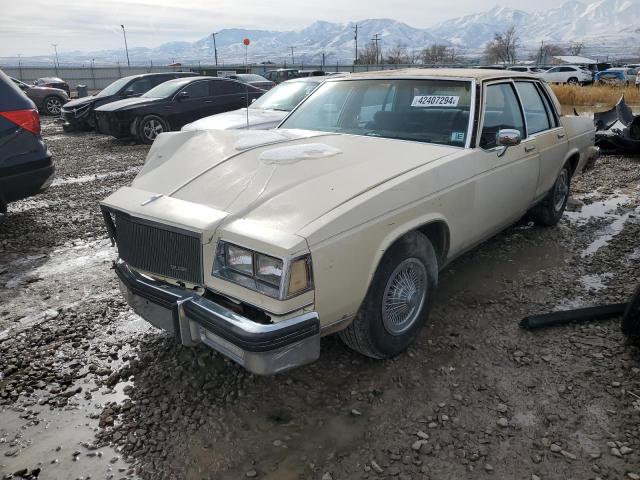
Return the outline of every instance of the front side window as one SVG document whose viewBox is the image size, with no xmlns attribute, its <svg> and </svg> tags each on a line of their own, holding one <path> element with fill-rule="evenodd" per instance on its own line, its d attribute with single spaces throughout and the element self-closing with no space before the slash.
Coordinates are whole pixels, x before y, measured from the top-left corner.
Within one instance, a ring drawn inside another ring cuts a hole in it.
<svg viewBox="0 0 640 480">
<path fill-rule="evenodd" d="M 480 140 L 480 146 L 485 149 L 493 148 L 497 146 L 497 136 L 500 129 L 514 129 L 520 131 L 521 137 L 525 137 L 524 122 L 517 98 L 512 85 L 509 83 L 504 83 L 486 86 L 485 101 L 485 106 L 483 122 L 483 127 Z"/>
<path fill-rule="evenodd" d="M 328 81 L 316 89 L 283 123 L 280 128 L 291 128 L 408 140 L 464 147 L 468 129 L 471 98 L 471 82 L 466 80 L 424 79 L 391 79 L 373 80 L 352 80 Z"/>
<path fill-rule="evenodd" d="M 525 115 L 528 136 L 551 128 L 548 115 L 539 93 L 533 82 L 516 82 L 516 88 L 520 97 Z"/>
<path fill-rule="evenodd" d="M 186 91 L 189 95 L 189 99 L 201 98 L 209 96 L 209 86 L 207 81 L 198 81 L 200 82 L 195 82 L 185 87 L 182 91 Z"/>
<path fill-rule="evenodd" d="M 153 86 L 151 80 L 147 77 L 133 81 L 127 88 L 127 91 L 131 91 L 135 94 L 142 94 L 148 91 Z"/>
</svg>

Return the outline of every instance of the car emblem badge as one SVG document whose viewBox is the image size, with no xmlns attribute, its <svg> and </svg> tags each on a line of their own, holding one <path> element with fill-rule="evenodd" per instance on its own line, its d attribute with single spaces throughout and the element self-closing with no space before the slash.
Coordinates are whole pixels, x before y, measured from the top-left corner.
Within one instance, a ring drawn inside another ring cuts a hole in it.
<svg viewBox="0 0 640 480">
<path fill-rule="evenodd" d="M 150 198 L 141 203 L 141 206 L 144 206 L 164 196 L 163 194 L 157 194 L 150 197 Z"/>
</svg>

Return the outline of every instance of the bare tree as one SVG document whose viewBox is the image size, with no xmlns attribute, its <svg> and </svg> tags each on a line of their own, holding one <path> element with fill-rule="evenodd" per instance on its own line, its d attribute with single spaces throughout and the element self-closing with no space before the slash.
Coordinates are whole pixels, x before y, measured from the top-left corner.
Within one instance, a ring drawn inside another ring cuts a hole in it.
<svg viewBox="0 0 640 480">
<path fill-rule="evenodd" d="M 504 32 L 496 32 L 493 39 L 485 46 L 485 56 L 487 61 L 491 63 L 505 63 L 510 64 L 515 63 L 517 50 L 520 46 L 518 37 L 514 25 Z"/>
<path fill-rule="evenodd" d="M 542 44 L 538 54 L 538 63 L 543 64 L 549 64 L 552 57 L 562 55 L 566 53 L 564 49 L 560 46 L 555 44 Z"/>
<path fill-rule="evenodd" d="M 569 53 L 572 55 L 576 56 L 580 55 L 585 45 L 581 42 L 575 42 L 570 45 L 569 49 Z"/>
<path fill-rule="evenodd" d="M 436 65 L 448 63 L 455 63 L 459 60 L 459 56 L 457 52 L 453 47 L 449 47 L 445 45 L 434 44 L 429 47 L 422 50 L 421 55 L 423 64 L 430 65 Z"/>
<path fill-rule="evenodd" d="M 404 44 L 400 44 L 391 48 L 385 60 L 386 63 L 391 64 L 406 64 L 411 63 L 409 55 L 407 48 Z"/>
<path fill-rule="evenodd" d="M 366 47 L 359 52 L 358 64 L 377 64 L 377 51 L 374 42 L 370 42 Z"/>
</svg>

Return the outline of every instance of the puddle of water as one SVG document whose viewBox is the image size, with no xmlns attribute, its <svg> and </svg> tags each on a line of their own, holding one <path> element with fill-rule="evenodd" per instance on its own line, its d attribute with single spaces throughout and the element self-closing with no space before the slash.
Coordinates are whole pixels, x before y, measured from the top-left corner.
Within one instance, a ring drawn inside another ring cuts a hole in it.
<svg viewBox="0 0 640 480">
<path fill-rule="evenodd" d="M 629 218 L 630 214 L 628 213 L 618 218 L 598 232 L 598 237 L 590 243 L 587 247 L 581 254 L 583 258 L 594 254 L 601 248 L 605 246 L 616 236 L 621 232 L 626 222 Z"/>
<path fill-rule="evenodd" d="M 71 184 L 84 183 L 96 181 L 107 178 L 114 178 L 129 175 L 133 173 L 137 173 L 140 167 L 131 167 L 122 171 L 116 172 L 108 172 L 82 176 L 76 177 L 66 177 L 56 178 L 53 182 L 51 186 L 53 187 L 63 185 Z"/>
</svg>

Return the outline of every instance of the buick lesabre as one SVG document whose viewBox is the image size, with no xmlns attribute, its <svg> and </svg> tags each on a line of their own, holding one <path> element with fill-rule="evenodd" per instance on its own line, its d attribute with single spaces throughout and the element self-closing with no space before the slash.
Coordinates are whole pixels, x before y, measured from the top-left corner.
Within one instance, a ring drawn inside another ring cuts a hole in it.
<svg viewBox="0 0 640 480">
<path fill-rule="evenodd" d="M 161 134 L 153 144 L 145 164 L 130 186 L 122 188 L 101 202 L 107 228 L 119 251 L 115 269 L 129 304 L 150 323 L 172 333 L 184 345 L 206 344 L 257 374 L 275 373 L 314 361 L 320 356 L 320 336 L 336 332 L 350 348 L 378 360 L 398 355 L 412 343 L 424 325 L 434 298 L 439 272 L 456 257 L 529 213 L 538 225 L 555 226 L 565 211 L 572 176 L 597 155 L 591 119 L 560 114 L 560 106 L 546 83 L 531 75 L 512 71 L 480 70 L 413 69 L 359 74 L 326 81 L 284 119 L 277 129 L 266 131 L 190 131 Z"/>
</svg>

